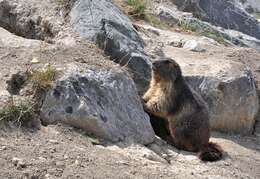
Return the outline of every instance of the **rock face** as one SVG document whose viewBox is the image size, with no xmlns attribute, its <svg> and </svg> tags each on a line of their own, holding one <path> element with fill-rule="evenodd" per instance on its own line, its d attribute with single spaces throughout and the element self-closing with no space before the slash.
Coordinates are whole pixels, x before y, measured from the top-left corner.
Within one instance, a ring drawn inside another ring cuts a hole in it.
<svg viewBox="0 0 260 179">
<path fill-rule="evenodd" d="M 250 13 L 256 13 L 258 12 L 259 14 L 260 10 L 260 1 L 258 0 L 235 0 L 239 2 L 237 3 L 242 3 L 242 4 L 246 10 Z"/>
<path fill-rule="evenodd" d="M 199 17 L 206 21 L 213 23 L 215 25 L 223 27 L 223 28 L 237 30 L 244 33 L 254 37 L 260 40 L 260 24 L 255 18 L 245 11 L 245 9 L 234 0 L 227 0 L 223 1 L 217 0 L 184 0 L 186 1 L 180 0 L 173 0 L 182 10 L 193 12 L 195 16 Z"/>
<path fill-rule="evenodd" d="M 128 69 L 132 72 L 135 83 L 136 82 L 138 90 L 141 94 L 145 89 L 149 83 L 151 69 L 151 65 L 149 60 L 147 56 L 143 50 L 144 44 L 142 40 L 138 35 L 131 22 L 110 0 L 78 0 L 74 5 L 71 12 L 71 22 L 73 25 L 74 30 L 80 34 L 80 36 L 95 42 L 100 48 L 104 50 L 106 54 L 110 56 L 112 60 L 121 65 L 129 67 Z"/>
<path fill-rule="evenodd" d="M 256 39 L 256 38 L 234 30 L 220 28 L 213 25 L 207 22 L 203 21 L 200 20 L 175 9 L 173 9 L 169 8 L 164 5 L 160 5 L 157 9 L 157 13 L 159 17 L 163 20 L 167 21 L 170 25 L 175 25 L 181 22 L 185 25 L 185 28 L 188 28 L 193 31 L 204 36 L 206 36 L 222 43 L 224 42 L 228 44 L 232 44 L 237 46 L 248 47 L 253 48 L 259 51 L 260 51 L 260 40 Z"/>
<path fill-rule="evenodd" d="M 143 110 L 142 106 L 133 81 L 125 73 L 118 69 L 95 69 L 87 68 L 82 65 L 70 64 L 64 74 L 56 83 L 52 90 L 47 95 L 41 110 L 41 116 L 44 123 L 51 124 L 61 122 L 69 124 L 73 126 L 81 128 L 85 130 L 89 133 L 115 142 L 124 141 L 136 142 L 146 144 L 153 142 L 155 136 L 147 114 Z"/>
<path fill-rule="evenodd" d="M 241 72 L 240 76 L 234 77 L 219 77 L 215 78 L 206 76 L 202 77 L 194 76 L 189 76 L 186 78 L 189 84 L 197 91 L 201 94 L 206 101 L 209 106 L 210 112 L 210 122 L 212 129 L 213 129 L 225 132 L 233 132 L 243 134 L 251 134 L 253 131 L 253 127 L 255 123 L 255 118 L 258 111 L 258 102 L 253 79 L 251 72 L 246 70 Z"/>
<path fill-rule="evenodd" d="M 191 87 L 193 87 L 203 98 L 207 103 L 209 108 L 210 122 L 211 128 L 219 131 L 244 134 L 252 134 L 255 122 L 255 118 L 259 108 L 258 104 L 258 100 L 255 83 L 251 71 L 247 67 L 240 63 L 227 60 L 223 60 L 215 54 L 216 58 L 204 57 L 205 58 L 196 56 L 192 58 L 188 57 L 194 52 L 189 52 L 181 50 L 179 51 L 167 49 L 166 54 L 168 56 L 174 56 L 174 58 L 181 66 L 185 78 Z M 186 56 L 183 56 L 184 52 Z"/>
<path fill-rule="evenodd" d="M 0 27 L 0 47 L 17 47 L 15 48 L 22 47 L 27 47 L 29 48 L 40 47 L 41 43 L 40 41 L 31 39 L 26 39 L 15 35 Z M 42 44 L 44 43 L 43 41 Z"/>
<path fill-rule="evenodd" d="M 58 25 L 51 23 L 53 22 L 52 15 L 51 17 L 50 15 L 48 20 L 45 18 L 39 15 L 35 14 L 36 8 L 30 5 L 32 4 L 28 3 L 20 3 L 20 4 L 14 1 L 4 0 L 0 0 L 0 27 L 2 27 L 15 34 L 23 37 L 31 39 L 48 40 L 52 39 L 58 33 L 58 29 L 56 26 Z"/>
</svg>

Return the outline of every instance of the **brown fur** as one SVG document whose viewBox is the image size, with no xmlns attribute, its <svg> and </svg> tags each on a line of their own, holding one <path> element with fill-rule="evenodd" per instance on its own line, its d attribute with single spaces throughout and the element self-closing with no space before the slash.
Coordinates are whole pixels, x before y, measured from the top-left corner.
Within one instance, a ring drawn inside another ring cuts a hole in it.
<svg viewBox="0 0 260 179">
<path fill-rule="evenodd" d="M 165 59 L 153 63 L 153 70 L 152 79 L 148 90 L 143 97 L 145 110 L 152 115 L 162 118 L 165 120 L 166 127 L 170 136 L 172 144 L 179 149 L 194 152 L 199 152 L 199 158 L 204 161 L 214 161 L 222 158 L 222 149 L 216 144 L 209 142 L 210 135 L 208 110 L 206 104 L 202 99 L 193 89 L 188 86 L 182 76 L 181 70 L 178 64 L 173 59 Z"/>
</svg>

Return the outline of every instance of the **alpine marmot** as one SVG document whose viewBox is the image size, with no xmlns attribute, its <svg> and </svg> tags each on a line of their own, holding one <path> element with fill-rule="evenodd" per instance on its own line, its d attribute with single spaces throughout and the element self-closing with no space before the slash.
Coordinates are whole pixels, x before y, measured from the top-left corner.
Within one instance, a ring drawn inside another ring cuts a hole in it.
<svg viewBox="0 0 260 179">
<path fill-rule="evenodd" d="M 190 87 L 186 83 L 184 79 L 179 65 L 174 60 L 167 58 L 166 59 L 153 62 L 152 71 L 152 77 L 149 88 L 143 97 L 145 110 L 152 115 L 164 119 L 167 131 L 170 135 L 171 142 L 176 148 L 192 152 L 198 152 L 198 157 L 204 161 L 215 161 L 221 159 L 223 151 L 219 145 L 209 142 L 210 134 L 208 109 L 207 106 L 201 97 Z"/>
</svg>

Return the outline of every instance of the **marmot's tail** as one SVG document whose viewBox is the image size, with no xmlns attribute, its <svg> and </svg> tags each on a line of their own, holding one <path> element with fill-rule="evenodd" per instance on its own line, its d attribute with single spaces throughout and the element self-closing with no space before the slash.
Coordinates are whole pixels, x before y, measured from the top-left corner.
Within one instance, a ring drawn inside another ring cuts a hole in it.
<svg viewBox="0 0 260 179">
<path fill-rule="evenodd" d="M 198 154 L 198 157 L 203 161 L 216 161 L 221 159 L 223 155 L 223 151 L 221 147 L 218 144 L 210 142 L 209 143 L 206 147 L 202 148 Z"/>
</svg>

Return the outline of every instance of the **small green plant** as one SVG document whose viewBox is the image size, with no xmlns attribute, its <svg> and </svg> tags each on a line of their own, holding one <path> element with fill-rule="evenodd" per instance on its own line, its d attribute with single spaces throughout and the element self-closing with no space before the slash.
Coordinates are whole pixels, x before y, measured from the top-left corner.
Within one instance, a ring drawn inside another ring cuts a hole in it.
<svg viewBox="0 0 260 179">
<path fill-rule="evenodd" d="M 213 33 L 215 32 L 205 30 L 205 31 L 200 32 L 199 35 L 207 37 L 212 39 L 222 44 L 226 45 L 228 44 L 225 40 L 223 36 L 221 34 Z"/>
<path fill-rule="evenodd" d="M 145 16 L 144 20 L 146 21 L 151 25 L 158 28 L 170 28 L 170 26 L 166 23 L 162 21 L 160 21 L 160 19 L 154 15 L 149 13 L 148 12 Z"/>
<path fill-rule="evenodd" d="M 203 36 L 213 39 L 218 42 L 222 44 L 227 45 L 227 43 L 224 38 L 221 34 L 208 28 L 199 28 L 198 26 L 190 24 L 188 21 L 184 20 L 179 20 L 178 24 L 177 22 L 178 27 L 180 27 L 183 31 L 190 32 L 194 32 L 192 33 L 196 34 L 200 36 Z"/>
<path fill-rule="evenodd" d="M 10 103 L 6 106 L 1 109 L 0 110 L 0 121 L 1 123 L 12 122 L 20 126 L 31 120 L 35 117 L 34 106 L 32 103 L 28 102 L 24 102 L 19 104 Z"/>
<path fill-rule="evenodd" d="M 147 1 L 145 0 L 127 0 L 127 4 L 132 7 L 132 10 L 130 11 L 130 15 L 134 16 L 132 17 L 140 18 L 144 19 L 146 14 L 147 5 Z"/>
<path fill-rule="evenodd" d="M 180 27 L 183 31 L 187 31 L 196 32 L 197 31 L 196 27 L 193 26 L 189 24 L 190 23 L 185 20 L 181 20 L 183 19 L 179 20 L 177 24 L 179 28 Z"/>
<path fill-rule="evenodd" d="M 68 1 L 69 0 L 58 0 L 56 1 L 58 5 L 63 6 L 67 5 Z"/>
<path fill-rule="evenodd" d="M 255 12 L 257 13 L 253 13 L 253 14 L 256 19 L 260 19 L 260 12 Z"/>
<path fill-rule="evenodd" d="M 30 80 L 33 84 L 34 89 L 39 90 L 47 90 L 51 87 L 53 82 L 55 78 L 56 73 L 56 69 L 54 68 L 50 65 L 48 65 L 45 69 L 39 70 L 33 70 L 29 71 L 29 82 Z"/>
</svg>

